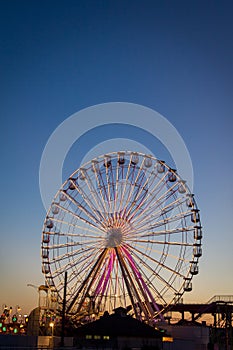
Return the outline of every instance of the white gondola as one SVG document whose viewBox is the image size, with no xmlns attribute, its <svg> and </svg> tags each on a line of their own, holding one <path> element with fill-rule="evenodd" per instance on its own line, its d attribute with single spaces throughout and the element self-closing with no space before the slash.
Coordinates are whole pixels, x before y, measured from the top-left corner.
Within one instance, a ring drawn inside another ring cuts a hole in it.
<svg viewBox="0 0 233 350">
<path fill-rule="evenodd" d="M 55 203 L 52 207 L 52 213 L 56 215 L 57 214 L 59 213 L 59 209 Z"/>
<path fill-rule="evenodd" d="M 193 251 L 194 258 L 195 257 L 201 257 L 202 255 L 202 249 L 201 244 L 194 244 Z"/>
<path fill-rule="evenodd" d="M 46 223 L 46 227 L 50 229 L 52 229 L 54 225 L 52 221 L 53 220 L 47 219 Z"/>
<path fill-rule="evenodd" d="M 192 275 L 197 275 L 199 271 L 198 269 L 198 265 L 196 261 L 192 261 L 191 263 L 190 272 Z"/>
<path fill-rule="evenodd" d="M 111 166 L 111 157 L 109 155 L 105 155 L 104 165 L 107 169 L 108 168 Z"/>
<path fill-rule="evenodd" d="M 201 240 L 203 236 L 202 233 L 202 227 L 200 226 L 194 226 L 194 239 L 197 240 Z"/>
<path fill-rule="evenodd" d="M 171 182 L 175 182 L 177 178 L 175 172 L 176 174 L 176 170 L 174 169 L 170 169 L 169 173 L 168 174 L 168 180 Z"/>
<path fill-rule="evenodd" d="M 158 161 L 157 165 L 157 169 L 158 173 L 164 173 L 165 171 L 165 165 L 164 164 L 165 162 L 161 160 L 159 161 Z"/>
<path fill-rule="evenodd" d="M 49 243 L 50 241 L 50 237 L 49 233 L 44 232 L 43 235 L 43 240 L 42 238 L 43 243 Z"/>
<path fill-rule="evenodd" d="M 61 192 L 59 197 L 60 201 L 64 202 L 65 200 L 66 202 L 67 198 L 65 194 Z"/>
<path fill-rule="evenodd" d="M 42 258 L 46 259 L 49 258 L 49 252 L 48 248 L 43 248 L 42 251 Z"/>
<path fill-rule="evenodd" d="M 118 152 L 118 158 L 119 156 L 118 161 L 119 165 L 124 165 L 125 161 L 124 155 L 126 154 L 123 152 Z"/>
<path fill-rule="evenodd" d="M 144 160 L 144 165 L 146 168 L 150 168 L 152 165 L 152 159 L 148 156 L 146 156 Z"/>
<path fill-rule="evenodd" d="M 179 181 L 178 191 L 181 195 L 182 194 L 186 192 L 186 186 L 185 188 L 186 181 L 182 180 Z"/>
<path fill-rule="evenodd" d="M 74 190 L 75 188 L 75 179 L 73 179 L 71 178 L 69 182 L 69 188 L 70 190 Z"/>
<path fill-rule="evenodd" d="M 185 278 L 184 287 L 183 288 L 185 292 L 189 292 L 192 291 L 192 285 L 191 278 Z"/>
<path fill-rule="evenodd" d="M 186 202 L 187 206 L 191 208 L 192 207 L 194 206 L 194 195 L 192 194 L 187 194 L 187 197 Z"/>
<path fill-rule="evenodd" d="M 199 210 L 197 209 L 193 209 L 192 212 L 191 217 L 191 221 L 195 223 L 199 222 L 200 220 Z"/>
<path fill-rule="evenodd" d="M 42 266 L 42 273 L 47 274 L 50 272 L 49 263 L 44 263 Z"/>
<path fill-rule="evenodd" d="M 137 152 L 132 152 L 131 155 L 132 153 L 131 160 L 131 164 L 134 165 L 138 164 L 139 160 L 139 157 Z"/>
</svg>

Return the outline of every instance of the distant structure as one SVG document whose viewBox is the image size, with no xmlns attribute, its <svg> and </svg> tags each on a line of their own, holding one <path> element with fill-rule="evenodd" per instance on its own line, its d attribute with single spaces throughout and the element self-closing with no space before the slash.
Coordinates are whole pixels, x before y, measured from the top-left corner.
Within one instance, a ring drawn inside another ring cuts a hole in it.
<svg viewBox="0 0 233 350">
<path fill-rule="evenodd" d="M 28 323 L 28 327 L 27 334 L 35 336 L 42 335 L 50 335 L 51 331 L 49 324 L 56 321 L 59 323 L 57 317 L 59 313 L 59 309 L 58 305 L 56 292 L 45 285 L 36 286 L 31 284 L 27 285 L 36 289 L 38 293 L 38 307 L 32 310 L 28 318 L 29 322 Z"/>
</svg>

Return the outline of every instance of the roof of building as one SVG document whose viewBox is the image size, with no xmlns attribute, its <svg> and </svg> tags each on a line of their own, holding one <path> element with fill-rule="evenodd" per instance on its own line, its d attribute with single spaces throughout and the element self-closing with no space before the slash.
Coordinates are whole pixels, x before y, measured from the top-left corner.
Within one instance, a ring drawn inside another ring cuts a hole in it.
<svg viewBox="0 0 233 350">
<path fill-rule="evenodd" d="M 159 331 L 148 325 L 130 316 L 123 312 L 123 308 L 119 308 L 115 310 L 115 313 L 110 315 L 106 313 L 99 319 L 90 323 L 84 325 L 80 327 L 75 330 L 75 334 L 81 336 L 88 335 L 108 335 L 114 337 L 120 336 L 135 337 L 139 337 L 161 338 L 163 334 Z"/>
</svg>

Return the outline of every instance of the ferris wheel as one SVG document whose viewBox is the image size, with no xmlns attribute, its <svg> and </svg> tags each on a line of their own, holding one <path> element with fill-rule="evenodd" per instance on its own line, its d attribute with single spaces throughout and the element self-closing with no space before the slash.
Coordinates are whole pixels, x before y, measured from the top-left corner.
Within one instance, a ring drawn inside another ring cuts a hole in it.
<svg viewBox="0 0 233 350">
<path fill-rule="evenodd" d="M 163 316 L 170 304 L 177 302 L 184 292 L 192 291 L 192 277 L 198 273 L 198 261 L 202 254 L 201 242 L 202 234 L 199 211 L 194 198 L 183 179 L 163 161 L 152 156 L 134 152 L 125 151 L 106 154 L 91 160 L 75 171 L 64 183 L 57 193 L 45 218 L 42 236 L 42 269 L 48 286 L 57 293 L 62 302 L 64 283 L 64 274 L 67 270 L 66 313 L 77 320 L 85 320 L 102 315 L 107 310 L 110 314 L 115 308 L 124 307 L 136 318 L 151 324 Z"/>
</svg>

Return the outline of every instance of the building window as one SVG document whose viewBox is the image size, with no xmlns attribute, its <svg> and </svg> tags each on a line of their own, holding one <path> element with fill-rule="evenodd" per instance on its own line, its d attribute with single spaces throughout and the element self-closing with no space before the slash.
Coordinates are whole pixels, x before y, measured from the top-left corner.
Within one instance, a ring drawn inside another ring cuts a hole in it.
<svg viewBox="0 0 233 350">
<path fill-rule="evenodd" d="M 92 339 L 92 335 L 86 335 L 86 339 Z"/>
<path fill-rule="evenodd" d="M 104 340 L 109 340 L 111 338 L 107 335 L 106 335 L 104 336 L 103 337 Z"/>
<path fill-rule="evenodd" d="M 94 335 L 94 339 L 97 339 L 95 340 L 100 339 L 101 339 L 101 336 L 99 335 Z"/>
</svg>

